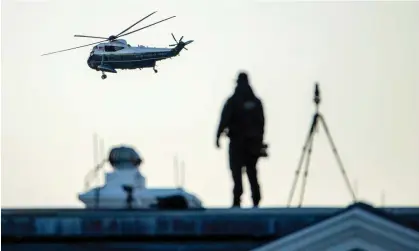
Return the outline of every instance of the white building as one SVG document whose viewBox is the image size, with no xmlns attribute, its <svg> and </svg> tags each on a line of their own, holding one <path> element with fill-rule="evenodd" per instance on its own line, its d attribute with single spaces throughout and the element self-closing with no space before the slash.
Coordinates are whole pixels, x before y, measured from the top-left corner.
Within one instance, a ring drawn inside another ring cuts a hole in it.
<svg viewBox="0 0 419 251">
<path fill-rule="evenodd" d="M 361 207 L 355 206 L 335 216 L 274 241 L 253 250 L 254 251 L 339 251 L 419 251 L 419 232 L 409 228 L 397 222 L 397 218 L 391 219 L 378 211 L 374 212 Z"/>
</svg>

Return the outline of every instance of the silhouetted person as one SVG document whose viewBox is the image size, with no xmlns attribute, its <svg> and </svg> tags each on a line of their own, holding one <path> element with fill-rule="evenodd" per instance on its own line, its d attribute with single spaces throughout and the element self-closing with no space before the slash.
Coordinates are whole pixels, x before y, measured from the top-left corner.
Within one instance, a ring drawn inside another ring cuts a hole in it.
<svg viewBox="0 0 419 251">
<path fill-rule="evenodd" d="M 230 139 L 229 152 L 229 163 L 234 183 L 233 194 L 233 206 L 240 206 L 241 200 L 241 196 L 243 192 L 242 181 L 242 172 L 245 167 L 252 192 L 253 205 L 257 207 L 261 199 L 260 188 L 258 183 L 257 170 L 256 166 L 258 159 L 262 156 L 267 156 L 262 153 L 266 145 L 263 144 L 265 117 L 261 100 L 256 97 L 249 83 L 247 74 L 242 72 L 238 75 L 237 84 L 234 94 L 227 100 L 223 108 L 219 125 L 216 137 L 216 145 L 219 149 L 219 138 L 224 131 Z"/>
</svg>

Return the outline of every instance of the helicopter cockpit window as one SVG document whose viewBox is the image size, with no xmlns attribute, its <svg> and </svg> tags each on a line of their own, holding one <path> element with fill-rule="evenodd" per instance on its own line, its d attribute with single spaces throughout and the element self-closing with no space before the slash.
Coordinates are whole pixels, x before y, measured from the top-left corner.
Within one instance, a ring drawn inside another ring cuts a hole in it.
<svg viewBox="0 0 419 251">
<path fill-rule="evenodd" d="M 123 49 L 125 47 L 115 46 L 105 46 L 105 51 L 108 52 L 113 52 L 118 51 Z"/>
</svg>

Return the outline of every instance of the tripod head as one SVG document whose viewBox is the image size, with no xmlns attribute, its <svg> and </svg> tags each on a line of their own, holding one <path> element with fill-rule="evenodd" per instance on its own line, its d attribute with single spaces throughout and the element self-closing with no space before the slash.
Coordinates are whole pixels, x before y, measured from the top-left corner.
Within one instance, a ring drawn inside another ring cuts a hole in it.
<svg viewBox="0 0 419 251">
<path fill-rule="evenodd" d="M 314 98 L 314 102 L 316 106 L 316 110 L 318 110 L 318 107 L 321 101 L 320 96 L 319 84 L 316 81 L 315 85 Z"/>
</svg>

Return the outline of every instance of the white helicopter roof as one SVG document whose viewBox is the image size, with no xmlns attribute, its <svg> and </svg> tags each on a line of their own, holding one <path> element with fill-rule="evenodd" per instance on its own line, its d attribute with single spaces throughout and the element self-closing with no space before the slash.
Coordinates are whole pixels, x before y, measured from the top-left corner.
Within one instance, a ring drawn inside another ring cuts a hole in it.
<svg viewBox="0 0 419 251">
<path fill-rule="evenodd" d="M 127 45 L 127 44 L 126 40 L 122 39 L 116 39 L 118 40 L 114 40 L 110 43 L 121 44 Z"/>
<path fill-rule="evenodd" d="M 101 43 L 95 47 L 102 45 L 111 45 L 118 46 L 127 47 L 128 45 L 126 41 L 127 40 L 119 39 L 118 40 L 114 40 L 109 42 L 105 42 Z"/>
<path fill-rule="evenodd" d="M 126 40 L 121 39 L 117 39 L 110 42 L 104 42 L 97 45 L 92 49 L 102 51 L 104 46 L 116 46 L 120 47 L 129 48 L 129 50 L 125 50 L 122 53 L 140 52 L 166 52 L 172 50 L 169 48 L 163 48 L 140 45 L 133 47 L 131 45 L 127 44 Z"/>
</svg>

